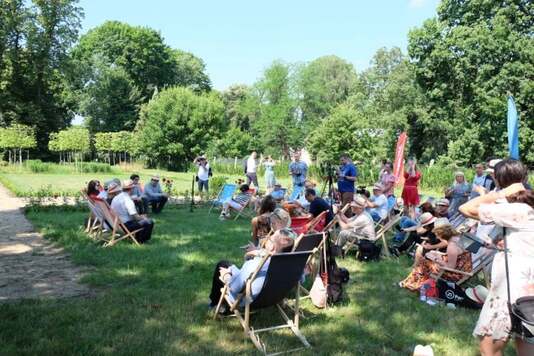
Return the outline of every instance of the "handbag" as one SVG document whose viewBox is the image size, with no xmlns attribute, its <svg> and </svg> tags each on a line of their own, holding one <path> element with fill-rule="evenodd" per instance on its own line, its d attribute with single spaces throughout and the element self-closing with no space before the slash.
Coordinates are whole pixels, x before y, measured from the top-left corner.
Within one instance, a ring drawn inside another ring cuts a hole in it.
<svg viewBox="0 0 534 356">
<path fill-rule="evenodd" d="M 320 273 L 315 277 L 315 279 L 309 294 L 312 302 L 317 308 L 325 308 L 327 304 L 327 299 L 328 295 L 327 290 L 328 283 L 327 276 L 323 282 L 324 274 Z M 324 263 L 324 267 L 326 272 L 326 250 L 324 246 L 323 249 L 324 255 L 321 259 Z"/>
</svg>

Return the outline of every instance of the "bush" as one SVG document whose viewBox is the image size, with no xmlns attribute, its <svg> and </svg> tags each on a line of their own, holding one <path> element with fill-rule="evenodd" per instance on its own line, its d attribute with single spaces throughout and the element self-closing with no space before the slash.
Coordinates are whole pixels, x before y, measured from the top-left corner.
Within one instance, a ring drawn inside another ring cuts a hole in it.
<svg viewBox="0 0 534 356">
<path fill-rule="evenodd" d="M 90 162 L 88 163 L 84 163 L 81 165 L 81 169 L 82 173 L 112 173 L 113 171 L 112 167 L 109 164 L 105 163 Z"/>
<path fill-rule="evenodd" d="M 210 197 L 216 197 L 224 184 L 228 182 L 228 177 L 222 176 L 215 176 L 211 178 L 209 182 L 210 186 Z"/>
<path fill-rule="evenodd" d="M 24 166 L 32 172 L 35 173 L 42 173 L 49 172 L 53 170 L 53 165 L 49 163 L 45 163 L 40 160 L 36 159 L 38 160 L 28 160 L 24 162 Z"/>
</svg>

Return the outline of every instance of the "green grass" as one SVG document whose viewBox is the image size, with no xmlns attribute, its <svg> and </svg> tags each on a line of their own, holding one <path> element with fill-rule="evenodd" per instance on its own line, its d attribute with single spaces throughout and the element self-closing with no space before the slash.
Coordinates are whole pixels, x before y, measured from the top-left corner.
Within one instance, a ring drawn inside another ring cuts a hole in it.
<svg viewBox="0 0 534 356">
<path fill-rule="evenodd" d="M 218 260 L 227 259 L 241 266 L 243 252 L 237 247 L 245 244 L 250 235 L 249 224 L 246 220 L 220 222 L 215 214 L 208 215 L 205 208 L 190 213 L 186 207 L 167 209 L 155 218 L 156 224 L 152 241 L 140 248 L 124 242 L 106 250 L 97 246 L 81 233 L 80 226 L 87 213 L 50 207 L 28 212 L 28 217 L 46 237 L 66 247 L 75 263 L 90 267 L 90 271 L 83 279 L 96 293 L 95 297 L 63 300 L 30 300 L 0 305 L 1 324 L 0 333 L 1 354 L 12 355 L 55 354 L 138 355 L 192 354 L 255 354 L 252 343 L 244 342 L 242 330 L 236 319 L 213 321 L 207 315 L 207 305 L 213 269 Z M 410 263 L 409 259 L 383 260 L 377 263 L 359 263 L 352 256 L 337 262 L 350 271 L 351 280 L 347 286 L 344 300 L 333 308 L 317 310 L 307 302 L 303 305 L 308 318 L 302 321 L 302 331 L 314 348 L 301 354 L 310 355 L 409 355 L 416 344 L 432 344 L 436 355 L 474 355 L 478 346 L 471 334 L 478 312 L 427 306 L 419 302 L 417 296 L 393 285 L 408 274 Z M 279 332 L 263 339 L 271 349 L 279 350 L 297 346 L 297 342 L 286 332 Z M 275 320 L 275 311 L 268 309 L 254 316 L 253 322 L 263 324 Z"/>
</svg>

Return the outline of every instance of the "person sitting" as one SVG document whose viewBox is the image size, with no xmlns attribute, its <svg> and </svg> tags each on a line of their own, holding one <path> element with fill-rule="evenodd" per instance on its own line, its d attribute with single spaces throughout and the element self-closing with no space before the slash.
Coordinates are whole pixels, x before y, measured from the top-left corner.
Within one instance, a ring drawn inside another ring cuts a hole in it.
<svg viewBox="0 0 534 356">
<path fill-rule="evenodd" d="M 248 204 L 251 199 L 252 195 L 249 190 L 250 189 L 248 184 L 242 184 L 239 188 L 239 192 L 234 198 L 230 198 L 223 202 L 223 209 L 220 216 L 220 219 L 223 220 L 230 217 L 230 209 L 233 209 L 237 211 L 240 211 Z"/>
<path fill-rule="evenodd" d="M 269 233 L 273 233 L 281 230 L 285 230 L 290 237 L 295 238 L 297 237 L 290 227 L 291 223 L 291 218 L 288 212 L 281 208 L 277 208 L 269 215 L 270 227 L 269 232 L 265 237 L 270 237 Z M 261 253 L 263 247 L 266 240 L 265 238 L 260 240 L 257 245 L 250 243 L 246 246 L 244 246 L 245 250 L 245 259 L 249 259 L 254 257 Z"/>
<path fill-rule="evenodd" d="M 143 196 L 143 190 L 140 184 L 140 178 L 138 174 L 133 174 L 129 177 L 133 184 L 133 186 L 131 190 L 130 195 L 136 206 L 136 208 L 139 213 L 140 214 L 144 214 L 148 212 L 145 208 L 147 206 L 148 202 L 144 201 L 146 200 Z"/>
<path fill-rule="evenodd" d="M 228 294 L 230 302 L 234 302 L 245 286 L 247 280 L 258 268 L 265 254 L 260 254 L 248 260 L 239 268 L 235 265 L 227 261 L 221 261 L 216 265 L 213 276 L 210 297 L 210 308 L 215 307 L 219 302 L 221 295 L 221 290 L 226 284 L 228 287 Z M 290 235 L 292 234 L 287 230 L 283 229 L 277 231 L 271 236 L 267 240 L 264 247 L 264 252 L 270 254 L 287 252 L 291 252 L 294 244 L 294 240 Z M 269 258 L 263 265 L 251 285 L 252 299 L 256 298 L 262 289 L 269 264 Z M 223 307 L 222 313 L 229 307 L 225 300 Z"/>
<path fill-rule="evenodd" d="M 101 191 L 103 190 L 98 180 L 92 180 L 88 182 L 87 191 L 87 195 L 90 199 L 95 200 L 101 200 L 99 196 L 100 196 Z"/>
<path fill-rule="evenodd" d="M 430 202 L 424 202 L 416 210 L 419 214 L 416 219 L 412 219 L 407 216 L 402 216 L 400 220 L 397 228 L 398 230 L 395 234 L 393 240 L 397 245 L 402 244 L 405 238 L 407 233 L 405 230 L 414 227 L 418 225 L 417 221 L 421 214 L 428 212 L 434 216 L 436 216 L 435 210 L 433 206 Z"/>
<path fill-rule="evenodd" d="M 426 254 L 431 251 L 438 251 L 443 253 L 446 252 L 447 245 L 447 241 L 439 238 L 437 235 L 435 240 L 429 240 L 426 238 L 422 238 L 422 244 L 418 245 L 415 252 L 414 261 L 414 266 L 420 263 Z M 446 225 L 450 225 L 449 219 L 445 218 L 437 218 L 434 224 L 434 230 L 441 226 Z"/>
<path fill-rule="evenodd" d="M 386 218 L 388 214 L 388 202 L 386 197 L 383 193 L 383 188 L 381 184 L 375 184 L 373 187 L 373 193 L 371 197 L 367 201 L 367 205 L 368 211 L 372 218 L 374 222 L 378 222 Z"/>
<path fill-rule="evenodd" d="M 274 211 L 276 207 L 276 203 L 272 196 L 268 195 L 262 200 L 258 213 L 258 216 L 254 217 L 251 222 L 252 226 L 252 241 L 255 246 L 258 246 L 259 240 L 267 236 L 271 230 L 270 221 L 270 214 Z"/>
<path fill-rule="evenodd" d="M 418 291 L 424 282 L 431 277 L 431 275 L 439 273 L 441 267 L 446 267 L 451 268 L 465 272 L 470 272 L 472 268 L 471 253 L 463 249 L 460 240 L 459 233 L 449 224 L 445 223 L 435 227 L 433 230 L 439 240 L 447 242 L 446 254 L 442 254 L 436 251 L 428 252 L 422 262 L 414 267 L 408 277 L 399 283 L 399 286 L 414 291 Z M 463 276 L 461 273 L 445 272 L 441 278 L 453 282 L 460 280 Z"/>
<path fill-rule="evenodd" d="M 159 182 L 160 178 L 157 174 L 151 177 L 151 181 L 145 185 L 143 194 L 144 200 L 144 211 L 148 213 L 148 204 L 151 203 L 153 213 L 157 214 L 161 212 L 164 206 L 168 200 L 168 195 L 162 191 L 161 187 Z"/>
<path fill-rule="evenodd" d="M 114 178 L 104 183 L 104 189 L 99 192 L 98 198 L 102 200 L 108 202 L 106 203 L 111 204 L 112 200 L 112 197 L 108 196 L 108 192 L 109 186 L 113 183 L 116 185 L 121 186 L 121 182 L 118 178 Z"/>
<path fill-rule="evenodd" d="M 310 180 L 306 180 L 304 183 L 304 190 L 298 195 L 296 200 L 283 202 L 282 206 L 285 210 L 289 212 L 290 216 L 302 216 L 307 214 L 309 209 L 310 203 L 306 199 L 304 194 L 306 189 L 315 189 L 316 184 Z"/>
<path fill-rule="evenodd" d="M 445 198 L 440 198 L 436 203 L 435 214 L 432 214 L 435 216 L 439 218 L 448 218 L 448 220 L 451 216 L 449 212 L 449 208 L 450 204 L 449 200 Z"/>
<path fill-rule="evenodd" d="M 284 198 L 285 196 L 285 192 L 282 188 L 281 184 L 277 182 L 277 183 L 274 184 L 274 188 L 273 189 L 270 193 L 269 195 L 277 202 L 281 202 Z"/>
<path fill-rule="evenodd" d="M 142 229 L 134 235 L 138 243 L 143 243 L 151 239 L 151 236 L 154 225 L 153 221 L 144 215 L 139 215 L 135 207 L 135 203 L 130 196 L 134 184 L 131 180 L 127 180 L 123 184 L 122 188 L 114 182 L 111 183 L 108 189 L 108 193 L 112 198 L 111 208 L 115 213 L 123 224 L 131 231 Z"/>
<path fill-rule="evenodd" d="M 318 216 L 325 211 L 327 212 L 326 219 L 326 225 L 333 219 L 333 213 L 329 204 L 322 198 L 317 196 L 315 190 L 309 188 L 305 190 L 305 197 L 309 204 L 309 212 L 314 218 Z"/>
<path fill-rule="evenodd" d="M 347 218 L 345 214 L 341 214 L 341 209 L 337 214 L 339 223 L 341 230 L 337 238 L 336 245 L 343 248 L 347 242 L 353 242 L 357 243 L 360 239 L 365 239 L 372 242 L 376 241 L 376 234 L 373 220 L 369 214 L 365 211 L 366 201 L 363 197 L 357 195 L 350 204 L 350 207 L 353 214 L 351 218 Z"/>
<path fill-rule="evenodd" d="M 400 254 L 405 252 L 414 246 L 414 244 L 421 244 L 425 239 L 431 243 L 434 244 L 438 242 L 436 236 L 432 231 L 434 227 L 434 223 L 436 219 L 430 212 L 426 212 L 419 217 L 419 221 L 418 225 L 404 229 L 405 232 L 409 232 L 408 236 L 402 244 L 398 247 L 392 247 L 391 252 L 395 255 L 399 256 Z"/>
</svg>

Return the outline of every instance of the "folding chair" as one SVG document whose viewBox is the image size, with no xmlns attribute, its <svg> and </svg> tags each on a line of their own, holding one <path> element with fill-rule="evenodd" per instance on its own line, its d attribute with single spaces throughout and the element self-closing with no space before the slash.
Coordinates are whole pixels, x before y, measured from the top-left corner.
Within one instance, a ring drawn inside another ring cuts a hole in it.
<svg viewBox="0 0 534 356">
<path fill-rule="evenodd" d="M 142 230 L 142 229 L 131 231 L 125 226 L 105 201 L 95 201 L 94 203 L 97 208 L 102 212 L 103 218 L 103 222 L 110 227 L 111 231 L 111 235 L 110 239 L 104 243 L 104 247 L 108 247 L 114 245 L 120 241 L 126 239 L 131 239 L 136 245 L 140 245 L 135 236 L 136 233 Z"/>
<path fill-rule="evenodd" d="M 208 213 L 211 213 L 211 211 L 216 205 L 220 205 L 222 208 L 222 205 L 226 200 L 231 199 L 234 193 L 237 188 L 237 184 L 224 184 L 220 191 L 219 192 L 217 198 L 213 200 L 213 201 Z"/>
<path fill-rule="evenodd" d="M 308 260 L 306 265 L 311 265 L 311 269 L 310 274 L 312 279 L 314 279 L 316 274 L 317 269 L 315 267 L 314 259 L 319 251 L 323 248 L 327 237 L 327 232 L 322 232 L 320 233 L 314 233 L 300 236 L 296 239 L 295 244 L 293 248 L 293 252 L 313 251 Z M 303 287 L 300 280 L 298 286 L 305 295 L 305 296 L 300 297 L 301 300 L 309 298 L 309 291 Z"/>
<path fill-rule="evenodd" d="M 237 210 L 237 213 L 234 219 L 236 221 L 239 217 L 243 215 L 247 217 L 252 218 L 253 216 L 254 207 L 252 203 L 253 197 L 255 196 L 257 192 L 255 188 L 251 188 L 246 192 L 250 193 L 250 198 L 243 207 L 239 210 Z M 247 209 L 252 210 L 247 212 Z"/>
<path fill-rule="evenodd" d="M 310 216 L 303 216 L 301 217 L 292 217 L 291 219 L 291 223 L 290 227 L 295 233 L 299 235 L 306 232 L 307 228 L 306 227 L 308 223 L 312 220 Z"/>
<path fill-rule="evenodd" d="M 299 252 L 283 253 L 265 256 L 256 270 L 247 280 L 243 293 L 239 294 L 233 303 L 227 294 L 228 284 L 222 290 L 221 298 L 216 308 L 214 318 L 216 318 L 224 298 L 230 307 L 230 309 L 238 319 L 244 329 L 245 335 L 249 337 L 258 350 L 267 355 L 266 345 L 259 339 L 259 333 L 269 331 L 285 328 L 289 328 L 305 347 L 295 348 L 284 352 L 289 352 L 311 347 L 299 328 L 300 306 L 299 308 L 300 289 L 296 287 L 296 296 L 294 310 L 294 316 L 291 320 L 282 307 L 284 300 L 298 283 L 303 274 L 304 268 L 312 252 L 310 251 Z M 258 329 L 251 328 L 250 317 L 251 310 L 255 310 L 265 308 L 271 306 L 276 306 L 285 322 L 284 324 Z M 262 289 L 254 301 L 252 299 L 251 286 L 258 273 L 269 258 L 270 260 Z M 242 302 L 244 303 L 244 312 L 239 310 Z"/>
</svg>

